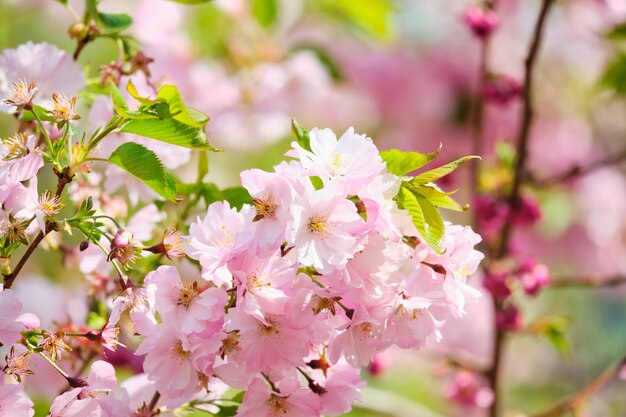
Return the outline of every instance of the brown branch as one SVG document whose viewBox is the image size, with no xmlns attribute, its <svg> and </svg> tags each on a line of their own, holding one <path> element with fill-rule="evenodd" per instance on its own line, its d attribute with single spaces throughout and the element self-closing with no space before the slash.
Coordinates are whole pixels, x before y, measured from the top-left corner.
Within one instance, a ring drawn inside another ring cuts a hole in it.
<svg viewBox="0 0 626 417">
<path fill-rule="evenodd" d="M 583 276 L 579 277 L 571 277 L 556 279 L 550 283 L 549 288 L 565 288 L 582 287 L 580 288 L 599 287 L 603 288 L 619 286 L 625 284 L 626 284 L 626 276 L 603 277 L 595 276 Z"/>
<path fill-rule="evenodd" d="M 45 237 L 51 230 L 46 227 L 46 231 L 40 231 L 33 240 L 28 248 L 11 273 L 4 275 L 4 288 L 6 289 L 11 288 L 21 270 L 37 247 Z M 66 185 L 72 181 L 73 175 L 70 174 L 69 168 L 66 168 L 61 172 L 54 170 L 58 178 L 57 187 L 55 196 L 60 197 Z"/>
<path fill-rule="evenodd" d="M 499 327 L 497 323 L 497 313 L 501 308 L 500 302 L 494 299 L 493 301 L 494 311 L 494 339 L 491 365 L 485 372 L 488 384 L 494 395 L 494 399 L 488 410 L 490 417 L 496 417 L 499 415 L 499 411 L 501 400 L 498 390 L 499 390 L 500 371 L 502 359 L 505 336 L 505 334 Z"/>
<path fill-rule="evenodd" d="M 564 172 L 544 179 L 534 180 L 533 183 L 538 186 L 547 186 L 565 182 L 583 176 L 599 169 L 626 161 L 626 148 L 620 152 L 595 161 L 587 165 L 576 165 Z"/>
<path fill-rule="evenodd" d="M 524 177 L 529 150 L 528 146 L 531 129 L 534 119 L 535 113 L 532 92 L 535 66 L 542 41 L 548 14 L 556 0 L 543 0 L 541 8 L 532 37 L 531 43 L 527 57 L 525 61 L 525 69 L 524 82 L 522 94 L 523 100 L 522 120 L 517 140 L 517 154 L 512 189 L 508 201 L 512 209 L 510 217 L 514 215 L 515 208 L 519 205 L 521 187 Z M 498 253 L 498 257 L 502 257 L 506 254 L 512 230 L 512 219 L 509 219 L 504 228 L 502 234 L 501 244 Z"/>
<path fill-rule="evenodd" d="M 528 158 L 530 133 L 534 119 L 533 84 L 535 67 L 542 40 L 549 11 L 554 4 L 556 0 L 543 0 L 533 33 L 525 64 L 524 84 L 522 93 L 523 105 L 520 128 L 517 139 L 517 154 L 512 188 L 508 200 L 511 210 L 508 221 L 504 226 L 499 247 L 496 253 L 496 259 L 503 258 L 508 253 L 509 243 L 513 229 L 513 216 L 520 200 L 521 188 Z M 499 329 L 496 320 L 499 312 L 502 308 L 501 302 L 493 299 L 494 315 L 494 325 L 495 329 L 491 365 L 485 374 L 489 385 L 494 394 L 494 400 L 488 411 L 489 417 L 497 417 L 499 413 L 501 398 L 499 394 L 499 387 L 500 371 L 506 334 L 503 330 Z"/>
<path fill-rule="evenodd" d="M 613 380 L 614 380 L 622 366 L 626 365 L 626 356 L 616 364 L 611 364 L 587 385 L 575 393 L 566 398 L 551 408 L 545 411 L 535 415 L 532 417 L 556 417 L 568 411 L 574 411 L 583 405 L 587 401 L 601 390 Z"/>
</svg>

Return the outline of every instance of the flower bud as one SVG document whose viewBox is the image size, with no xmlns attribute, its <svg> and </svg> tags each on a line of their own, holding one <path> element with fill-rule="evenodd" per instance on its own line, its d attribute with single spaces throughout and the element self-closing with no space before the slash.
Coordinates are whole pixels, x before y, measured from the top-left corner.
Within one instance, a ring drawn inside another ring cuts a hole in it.
<svg viewBox="0 0 626 417">
<path fill-rule="evenodd" d="M 89 241 L 87 240 L 85 240 L 80 243 L 79 248 L 80 251 L 83 252 L 89 247 Z"/>
<path fill-rule="evenodd" d="M 506 105 L 521 95 L 522 89 L 522 84 L 513 78 L 506 75 L 496 75 L 490 77 L 486 82 L 483 91 L 483 95 L 487 100 L 500 105 Z"/>
<path fill-rule="evenodd" d="M 474 5 L 469 8 L 464 14 L 463 19 L 470 28 L 476 37 L 484 39 L 488 37 L 499 25 L 499 19 L 497 14 L 492 10 L 487 8 L 487 9 Z"/>
</svg>

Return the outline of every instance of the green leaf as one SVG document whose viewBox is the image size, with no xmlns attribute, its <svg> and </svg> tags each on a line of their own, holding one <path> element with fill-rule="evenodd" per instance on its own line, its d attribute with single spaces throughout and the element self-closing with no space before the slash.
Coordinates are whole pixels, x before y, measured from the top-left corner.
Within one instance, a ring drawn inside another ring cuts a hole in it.
<svg viewBox="0 0 626 417">
<path fill-rule="evenodd" d="M 129 110 L 125 100 L 122 94 L 118 88 L 114 83 L 110 83 L 111 95 L 114 108 L 117 114 L 124 115 Z"/>
<path fill-rule="evenodd" d="M 341 20 L 368 34 L 381 39 L 388 39 L 392 37 L 392 26 L 391 26 L 393 7 L 394 4 L 392 0 L 317 0 L 322 9 L 327 12 L 332 16 Z"/>
<path fill-rule="evenodd" d="M 105 28 L 112 32 L 118 32 L 126 29 L 131 26 L 133 21 L 131 17 L 127 14 L 107 13 L 98 13 L 98 18 Z"/>
<path fill-rule="evenodd" d="M 413 223 L 420 234 L 425 240 L 435 251 L 439 252 L 444 233 L 444 226 L 443 219 L 435 206 L 422 196 L 414 192 L 402 185 L 396 198 L 400 207 L 408 211 L 412 218 Z"/>
<path fill-rule="evenodd" d="M 51 116 L 50 116 L 44 108 L 38 105 L 33 105 L 33 109 L 24 111 L 20 119 L 23 121 L 33 121 L 37 120 L 35 114 L 43 121 L 51 122 L 52 123 L 56 123 L 56 120 Z"/>
<path fill-rule="evenodd" d="M 277 21 L 278 15 L 278 7 L 277 0 L 252 0 L 252 4 L 251 7 L 252 13 L 262 26 L 266 27 L 270 27 Z"/>
<path fill-rule="evenodd" d="M 535 329 L 541 336 L 545 337 L 548 342 L 564 357 L 568 356 L 570 350 L 570 346 L 566 334 L 567 329 L 569 326 L 569 320 L 563 317 L 557 316 L 553 316 L 549 317 L 544 317 L 531 324 L 531 328 Z"/>
<path fill-rule="evenodd" d="M 416 185 L 421 185 L 435 181 L 449 174 L 458 168 L 463 163 L 473 159 L 481 159 L 477 156 L 467 156 L 442 166 L 415 176 L 410 182 L 411 184 Z"/>
<path fill-rule="evenodd" d="M 155 101 L 145 97 L 142 97 L 139 93 L 131 79 L 129 80 L 126 87 L 127 91 L 131 96 L 132 97 L 140 103 L 146 105 L 151 105 L 155 103 Z"/>
<path fill-rule="evenodd" d="M 428 154 L 423 154 L 416 152 L 406 152 L 395 149 L 384 151 L 380 153 L 383 160 L 387 166 L 387 170 L 391 173 L 399 176 L 403 176 L 424 166 L 438 156 L 441 150 L 441 145 L 435 152 Z"/>
<path fill-rule="evenodd" d="M 292 119 L 292 131 L 299 145 L 306 150 L 311 151 L 309 131 L 301 127 L 298 122 L 294 119 Z"/>
<path fill-rule="evenodd" d="M 468 206 L 461 206 L 460 204 L 449 196 L 459 190 L 457 190 L 450 192 L 445 192 L 440 189 L 434 184 L 428 184 L 421 186 L 412 186 L 407 184 L 410 189 L 424 197 L 434 206 L 455 211 L 464 211 L 468 209 Z"/>
<path fill-rule="evenodd" d="M 609 63 L 602 77 L 601 81 L 603 85 L 614 90 L 618 94 L 626 94 L 626 54 L 620 53 Z"/>
<path fill-rule="evenodd" d="M 310 180 L 315 189 L 318 190 L 322 189 L 324 185 L 323 182 L 323 180 L 318 176 L 312 176 L 311 175 Z"/>
<path fill-rule="evenodd" d="M 229 406 L 223 405 L 219 405 L 220 409 L 216 416 L 221 417 L 231 417 L 236 415 L 238 410 L 239 406 L 235 405 L 227 405 Z"/>
<path fill-rule="evenodd" d="M 109 161 L 123 169 L 150 187 L 159 195 L 170 201 L 176 201 L 176 186 L 175 181 L 171 175 L 167 172 L 154 152 L 139 144 L 132 142 L 128 142 L 117 148 L 109 157 Z"/>
<path fill-rule="evenodd" d="M 613 27 L 610 31 L 608 31 L 605 35 L 608 39 L 616 41 L 617 40 L 621 40 L 626 39 L 626 22 L 622 22 L 614 26 Z"/>
<path fill-rule="evenodd" d="M 128 121 L 120 128 L 123 132 L 135 134 L 179 146 L 199 150 L 207 150 L 217 152 L 218 150 L 210 145 L 204 131 L 196 127 L 190 126 L 173 119 L 133 119 Z"/>
<path fill-rule="evenodd" d="M 241 187 L 233 187 L 222 190 L 223 198 L 230 203 L 231 207 L 235 207 L 239 209 L 245 204 L 252 204 L 252 199 L 249 193 L 245 188 Z"/>
<path fill-rule="evenodd" d="M 208 121 L 208 116 L 196 110 L 190 112 L 183 102 L 182 97 L 178 89 L 172 85 L 165 85 L 158 91 L 157 100 L 167 104 L 169 109 L 169 113 L 171 117 L 180 122 L 187 125 L 197 127 L 203 127 Z"/>
</svg>

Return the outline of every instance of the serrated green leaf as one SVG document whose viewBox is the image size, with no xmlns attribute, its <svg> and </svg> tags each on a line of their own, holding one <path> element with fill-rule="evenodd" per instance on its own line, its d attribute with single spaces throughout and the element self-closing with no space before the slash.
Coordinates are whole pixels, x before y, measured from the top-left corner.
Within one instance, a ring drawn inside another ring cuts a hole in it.
<svg viewBox="0 0 626 417">
<path fill-rule="evenodd" d="M 297 142 L 302 148 L 311 152 L 309 131 L 301 127 L 299 123 L 294 119 L 292 119 L 292 132 L 296 138 Z"/>
<path fill-rule="evenodd" d="M 171 117 L 180 122 L 187 125 L 197 127 L 203 127 L 208 121 L 208 116 L 194 109 L 191 114 L 184 103 L 181 95 L 178 89 L 172 85 L 165 85 L 158 91 L 157 100 L 167 104 L 170 117 Z"/>
<path fill-rule="evenodd" d="M 427 154 L 423 154 L 416 152 L 406 152 L 395 149 L 384 151 L 380 153 L 381 157 L 386 164 L 388 172 L 400 176 L 405 175 L 422 167 L 437 157 L 441 150 L 441 144 L 440 147 L 434 152 Z"/>
<path fill-rule="evenodd" d="M 127 14 L 115 13 L 98 13 L 99 20 L 103 25 L 107 29 L 112 32 L 118 32 L 126 29 L 131 26 L 133 21 L 131 17 Z"/>
<path fill-rule="evenodd" d="M 204 131 L 198 128 L 184 124 L 174 119 L 130 119 L 121 128 L 122 132 L 135 134 L 179 146 L 199 150 L 206 150 L 215 152 L 219 151 L 209 143 Z"/>
<path fill-rule="evenodd" d="M 108 160 L 126 171 L 150 187 L 159 195 L 170 201 L 176 201 L 176 186 L 175 181 L 171 175 L 167 172 L 154 152 L 139 144 L 131 142 L 120 145 L 111 155 Z"/>
<path fill-rule="evenodd" d="M 450 192 L 445 192 L 440 189 L 434 184 L 428 184 L 421 186 L 412 186 L 409 188 L 424 197 L 434 206 L 455 211 L 463 211 L 467 210 L 468 206 L 462 206 L 451 197 L 449 196 L 459 190 L 455 190 Z"/>
<path fill-rule="evenodd" d="M 129 80 L 126 87 L 127 91 L 131 96 L 132 97 L 140 103 L 146 105 L 151 105 L 155 103 L 155 101 L 145 97 L 141 96 L 135 86 L 131 79 Z"/>
<path fill-rule="evenodd" d="M 444 222 L 437 208 L 422 196 L 413 192 L 403 185 L 400 189 L 396 199 L 400 207 L 408 211 L 411 216 L 413 223 L 420 234 L 425 240 L 435 251 L 439 252 L 444 233 Z"/>
<path fill-rule="evenodd" d="M 422 185 L 428 183 L 433 182 L 449 174 L 458 168 L 462 164 L 470 160 L 475 159 L 481 159 L 477 156 L 466 156 L 449 163 L 442 166 L 415 176 L 410 182 L 411 184 L 416 185 Z"/>
</svg>

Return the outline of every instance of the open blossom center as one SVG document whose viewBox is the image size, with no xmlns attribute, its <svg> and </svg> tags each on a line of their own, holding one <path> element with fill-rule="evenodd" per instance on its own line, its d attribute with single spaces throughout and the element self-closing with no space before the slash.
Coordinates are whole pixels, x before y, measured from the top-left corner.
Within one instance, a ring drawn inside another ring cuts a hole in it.
<svg viewBox="0 0 626 417">
<path fill-rule="evenodd" d="M 309 220 L 308 225 L 308 229 L 311 233 L 320 234 L 325 234 L 328 230 L 328 221 L 327 216 L 321 215 L 313 215 Z"/>
<path fill-rule="evenodd" d="M 59 200 L 59 196 L 51 196 L 50 192 L 46 190 L 40 197 L 38 203 L 38 209 L 46 216 L 52 216 L 59 213 L 60 209 L 64 206 Z"/>
<path fill-rule="evenodd" d="M 210 242 L 213 246 L 218 247 L 226 247 L 230 246 L 234 244 L 235 238 L 234 234 L 227 229 L 226 226 L 221 226 L 222 233 L 221 236 L 217 237 Z"/>
<path fill-rule="evenodd" d="M 253 198 L 253 202 L 255 206 L 256 215 L 255 218 L 257 221 L 263 218 L 274 219 L 276 216 L 276 212 L 278 207 L 268 195 L 263 198 Z"/>
<path fill-rule="evenodd" d="M 179 295 L 177 305 L 181 305 L 188 309 L 198 295 L 197 287 L 197 283 L 195 281 L 192 283 L 184 283 L 181 287 L 179 291 Z"/>
<path fill-rule="evenodd" d="M 368 322 L 365 322 L 358 325 L 358 328 L 364 337 L 368 337 L 370 338 L 374 336 L 372 323 Z"/>
<path fill-rule="evenodd" d="M 2 139 L 2 144 L 6 147 L 5 151 L 6 153 L 3 159 L 8 160 L 18 159 L 28 155 L 29 151 L 27 144 L 28 138 L 26 134 L 20 132 L 12 137 Z"/>
<path fill-rule="evenodd" d="M 267 324 L 259 323 L 259 327 L 260 333 L 263 336 L 269 336 L 267 337 L 274 336 L 280 334 L 280 330 L 276 325 L 276 321 L 270 318 L 266 318 L 266 320 Z"/>
<path fill-rule="evenodd" d="M 286 398 L 280 396 L 272 393 L 268 401 L 271 408 L 274 413 L 274 415 L 285 414 L 287 413 L 287 403 Z"/>
<path fill-rule="evenodd" d="M 321 297 L 317 295 L 313 295 L 312 300 L 314 314 L 318 314 L 323 311 L 326 310 L 332 314 L 332 315 L 336 315 L 335 301 L 330 298 Z"/>
<path fill-rule="evenodd" d="M 227 337 L 222 341 L 222 345 L 219 350 L 219 353 L 222 358 L 226 356 L 235 351 L 239 350 L 239 341 L 240 335 L 237 333 L 229 333 Z"/>
<path fill-rule="evenodd" d="M 182 361 L 186 360 L 191 356 L 191 352 L 186 351 L 183 346 L 182 341 L 178 341 L 174 347 L 172 348 L 172 352 L 174 356 L 178 359 Z"/>
<path fill-rule="evenodd" d="M 344 157 L 340 154 L 334 153 L 336 154 L 333 154 L 331 159 L 327 165 L 328 170 L 331 175 L 336 176 L 341 175 L 341 168 L 343 168 L 345 161 Z"/>
<path fill-rule="evenodd" d="M 19 80 L 11 84 L 11 91 L 7 95 L 4 101 L 6 104 L 15 106 L 21 108 L 32 107 L 32 100 L 34 99 L 37 89 L 34 83 L 28 83 L 23 80 Z"/>
</svg>

